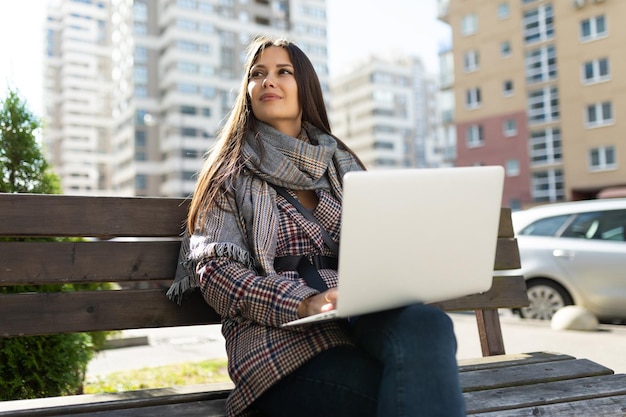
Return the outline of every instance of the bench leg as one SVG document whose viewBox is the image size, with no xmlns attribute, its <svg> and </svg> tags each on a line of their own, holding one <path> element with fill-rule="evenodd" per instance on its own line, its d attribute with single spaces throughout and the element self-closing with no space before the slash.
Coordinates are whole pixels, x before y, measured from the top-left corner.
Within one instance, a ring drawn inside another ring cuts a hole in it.
<svg viewBox="0 0 626 417">
<path fill-rule="evenodd" d="M 483 356 L 501 355 L 505 353 L 504 344 L 501 329 L 498 311 L 497 309 L 486 309 L 482 310 L 475 310 L 482 352 Z"/>
</svg>

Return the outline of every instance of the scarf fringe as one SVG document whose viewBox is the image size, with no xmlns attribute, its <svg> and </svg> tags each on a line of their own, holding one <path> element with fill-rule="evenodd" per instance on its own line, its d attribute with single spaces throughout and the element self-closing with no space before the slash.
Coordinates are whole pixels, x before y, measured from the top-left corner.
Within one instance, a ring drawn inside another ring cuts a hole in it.
<svg viewBox="0 0 626 417">
<path fill-rule="evenodd" d="M 192 280 L 190 275 L 186 275 L 172 283 L 172 284 L 166 293 L 166 297 L 177 304 L 182 306 L 182 303 L 189 293 L 198 286 L 192 285 Z"/>
</svg>

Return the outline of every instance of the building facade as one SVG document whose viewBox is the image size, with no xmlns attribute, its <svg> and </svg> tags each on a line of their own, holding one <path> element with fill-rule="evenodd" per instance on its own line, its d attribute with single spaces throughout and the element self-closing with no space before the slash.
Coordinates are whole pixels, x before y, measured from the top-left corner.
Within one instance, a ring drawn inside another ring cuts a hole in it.
<svg viewBox="0 0 626 417">
<path fill-rule="evenodd" d="M 454 122 L 457 132 L 457 165 L 499 164 L 507 168 L 504 203 L 514 208 L 553 201 L 595 198 L 604 190 L 626 186 L 626 144 L 624 127 L 619 124 L 626 116 L 626 74 L 623 70 L 626 65 L 626 56 L 619 44 L 626 36 L 626 28 L 619 23 L 626 15 L 626 2 L 611 0 L 577 0 L 567 1 L 545 0 L 440 0 L 440 19 L 450 24 L 453 33 L 454 91 L 455 99 Z"/>
<path fill-rule="evenodd" d="M 334 78 L 331 83 L 331 119 L 333 132 L 350 146 L 368 167 L 377 168 L 423 167 L 439 165 L 439 161 L 434 157 L 435 147 L 431 139 L 436 135 L 438 127 L 438 110 L 436 104 L 438 89 L 434 80 L 426 75 L 422 62 L 418 58 L 404 57 L 393 60 L 372 57 L 348 73 Z"/>
<path fill-rule="evenodd" d="M 155 196 L 188 196 L 193 192 L 196 174 L 231 106 L 243 75 L 242 66 L 248 42 L 259 34 L 287 38 L 297 43 L 311 59 L 327 92 L 328 86 L 326 15 L 325 0 L 62 0 L 48 12 L 46 75 L 46 118 L 48 125 L 44 137 L 51 164 L 60 175 L 65 193 Z M 92 70 L 89 76 L 94 86 L 85 86 L 84 79 L 66 70 L 73 65 L 74 60 Z M 77 133 L 69 111 L 77 106 L 83 119 Z M 83 101 L 70 108 L 67 101 L 79 90 Z M 77 152 L 67 153 L 81 142 L 88 142 Z"/>
<path fill-rule="evenodd" d="M 126 194 L 132 191 L 116 189 L 114 167 L 118 165 L 112 147 L 113 124 L 111 115 L 113 96 L 111 27 L 109 23 L 112 11 L 110 2 L 100 1 L 89 4 L 85 2 L 66 1 L 48 9 L 44 84 L 45 100 L 44 146 L 48 159 L 61 179 L 65 193 L 117 193 Z"/>
</svg>

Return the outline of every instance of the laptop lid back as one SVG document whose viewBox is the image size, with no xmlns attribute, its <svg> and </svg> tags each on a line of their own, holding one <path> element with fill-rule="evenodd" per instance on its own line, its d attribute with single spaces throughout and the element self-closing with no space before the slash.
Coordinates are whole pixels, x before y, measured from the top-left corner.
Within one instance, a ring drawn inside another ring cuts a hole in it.
<svg viewBox="0 0 626 417">
<path fill-rule="evenodd" d="M 347 173 L 344 177 L 344 194 L 343 198 L 337 311 L 343 317 L 394 308 L 417 302 L 430 303 L 486 291 L 491 287 L 499 222 L 504 174 L 502 166 L 384 170 Z"/>
</svg>

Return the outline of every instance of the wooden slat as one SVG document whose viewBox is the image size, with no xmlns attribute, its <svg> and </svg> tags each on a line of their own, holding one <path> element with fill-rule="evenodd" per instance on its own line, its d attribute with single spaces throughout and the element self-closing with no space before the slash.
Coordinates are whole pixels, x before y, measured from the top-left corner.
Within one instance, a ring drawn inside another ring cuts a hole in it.
<svg viewBox="0 0 626 417">
<path fill-rule="evenodd" d="M 178 198 L 121 197 L 108 197 L 26 194 L 0 194 L 0 236 L 21 236 L 25 237 L 58 236 L 88 236 L 109 238 L 119 236 L 179 236 L 187 213 L 188 201 Z"/>
<path fill-rule="evenodd" d="M 38 335 L 89 331 L 165 327 L 204 324 L 220 323 L 220 318 L 202 299 L 198 292 L 194 293 L 194 297 L 180 307 L 165 298 L 164 290 L 148 290 L 90 291 L 55 293 L 0 294 L 0 317 L 7 318 L 0 321 L 0 337 L 7 337 L 27 335 Z"/>
<path fill-rule="evenodd" d="M 596 363 L 585 359 L 577 359 L 544 363 L 537 363 L 508 367 L 505 372 L 500 368 L 464 372 L 460 374 L 461 385 L 464 392 L 488 390 L 534 384 L 542 382 L 548 382 L 612 374 L 612 370 Z"/>
<path fill-rule="evenodd" d="M 165 297 L 162 290 L 125 290 L 123 291 L 91 291 L 59 293 L 13 294 L 0 295 L 0 317 L 11 317 L 11 320 L 0 320 L 0 336 L 34 335 L 96 330 L 111 330 L 219 323 L 218 317 L 199 296 L 189 299 L 179 308 Z M 496 308 L 503 302 L 497 298 L 502 297 L 507 305 L 513 305 L 510 300 L 515 296 L 505 296 L 503 292 L 511 284 L 519 285 L 520 277 L 498 277 L 492 290 L 501 295 L 495 297 L 487 293 L 450 301 L 449 306 L 463 310 L 471 310 L 491 304 Z M 439 307 L 446 309 L 446 303 L 439 303 Z"/>
<path fill-rule="evenodd" d="M 49 283 L 56 280 L 64 282 L 89 282 L 107 280 L 135 280 L 168 279 L 173 277 L 180 245 L 179 241 L 127 242 L 98 241 L 100 242 L 0 242 L 0 285 L 19 285 L 27 283 Z M 519 256 L 508 252 L 517 244 L 507 239 L 499 240 L 495 270 L 519 268 Z"/>
<path fill-rule="evenodd" d="M 498 236 L 500 238 L 511 238 L 515 236 L 514 229 L 512 223 L 511 213 L 511 209 L 507 207 L 502 207 L 500 214 Z"/>
<path fill-rule="evenodd" d="M 618 375 L 608 375 L 600 377 L 581 377 L 574 379 L 564 380 L 528 385 L 520 385 L 509 388 L 485 391 L 469 392 L 464 394 L 468 414 L 492 412 L 510 409 L 527 409 L 545 405 L 561 403 L 582 404 L 577 402 L 594 398 L 608 397 L 626 395 L 626 375 L 620 374 Z M 516 368 L 508 368 L 502 372 L 511 372 Z M 594 411 L 587 416 L 598 416 Z M 530 415 L 545 415 L 543 414 L 526 414 Z"/>
<path fill-rule="evenodd" d="M 160 416 L 169 417 L 174 415 L 195 416 L 225 416 L 225 399 L 234 385 L 230 383 L 218 383 L 133 391 L 128 392 L 71 396 L 0 402 L 0 416 L 10 416 L 14 417 L 23 416 L 65 416 L 69 415 L 86 416 Z M 202 407 L 205 414 L 197 414 Z"/>
<path fill-rule="evenodd" d="M 490 290 L 481 294 L 477 294 L 433 304 L 435 306 L 447 311 L 464 311 L 478 309 L 517 308 L 529 305 L 524 279 L 520 276 L 499 276 L 493 278 L 493 283 Z"/>
<path fill-rule="evenodd" d="M 494 263 L 494 270 L 499 271 L 514 269 L 519 269 L 521 266 L 520 257 L 518 248 L 517 239 L 513 238 L 498 238 Z"/>
<path fill-rule="evenodd" d="M 123 236 L 174 236 L 180 233 L 180 226 L 186 217 L 189 200 L 179 198 L 145 197 L 103 197 L 35 194 L 14 194 L 0 193 L 0 236 L 100 236 L 104 237 Z M 514 237 L 510 216 L 511 209 L 502 207 L 498 237 Z"/>
<path fill-rule="evenodd" d="M 479 370 L 502 368 L 506 367 L 524 365 L 535 363 L 553 362 L 563 360 L 571 360 L 576 359 L 571 356 L 558 353 L 544 352 L 529 352 L 527 353 L 518 353 L 484 357 L 459 360 L 459 368 L 460 372 L 474 371 Z"/>
<path fill-rule="evenodd" d="M 493 412 L 474 414 L 468 414 L 468 416 L 479 417 L 527 417 L 532 416 L 555 417 L 622 417 L 626 415 L 626 395 L 618 395 L 616 396 L 597 398 L 554 404 L 527 407 L 510 410 L 500 410 Z"/>
<path fill-rule="evenodd" d="M 130 242 L 105 242 L 0 242 L 0 285 L 16 285 L 62 283 L 101 282 L 115 281 L 116 282 L 173 279 L 177 263 L 180 241 Z"/>
</svg>

